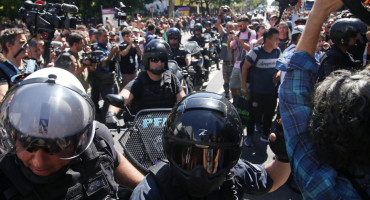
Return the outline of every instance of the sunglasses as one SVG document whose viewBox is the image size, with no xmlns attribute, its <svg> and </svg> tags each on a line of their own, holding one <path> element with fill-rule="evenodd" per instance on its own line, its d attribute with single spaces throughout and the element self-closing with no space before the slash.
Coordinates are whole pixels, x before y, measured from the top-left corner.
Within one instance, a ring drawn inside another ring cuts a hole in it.
<svg viewBox="0 0 370 200">
<path fill-rule="evenodd" d="M 176 37 L 169 37 L 168 40 L 178 40 L 178 38 Z"/>
<path fill-rule="evenodd" d="M 167 59 L 163 58 L 149 58 L 150 61 L 156 63 L 158 63 L 160 60 L 162 63 L 166 62 Z"/>
</svg>

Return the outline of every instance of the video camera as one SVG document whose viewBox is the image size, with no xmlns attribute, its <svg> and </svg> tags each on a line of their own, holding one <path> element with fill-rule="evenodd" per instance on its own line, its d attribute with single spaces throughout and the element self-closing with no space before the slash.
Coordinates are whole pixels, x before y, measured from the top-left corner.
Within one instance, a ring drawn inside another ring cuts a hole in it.
<svg viewBox="0 0 370 200">
<path fill-rule="evenodd" d="M 49 36 L 53 36 L 52 32 L 57 28 L 68 29 L 75 29 L 77 24 L 79 20 L 76 15 L 71 17 L 66 13 L 70 13 L 74 14 L 78 12 L 78 8 L 75 5 L 55 3 L 49 3 L 45 5 L 36 4 L 29 1 L 24 1 L 18 13 L 20 18 L 26 23 L 28 27 L 35 27 L 35 31 L 43 33 L 43 39 L 53 39 Z"/>
<path fill-rule="evenodd" d="M 294 6 L 297 4 L 298 0 L 277 0 L 279 3 L 279 7 L 283 7 Z"/>
<path fill-rule="evenodd" d="M 83 59 L 87 59 L 88 60 L 92 63 L 101 63 L 101 54 L 102 56 L 104 52 L 100 50 L 93 50 L 95 51 L 90 51 L 82 54 Z"/>
<path fill-rule="evenodd" d="M 119 8 L 115 7 L 114 10 L 115 10 L 114 19 L 122 20 L 126 20 L 127 16 L 124 10 L 125 10 L 126 6 L 121 2 L 120 1 L 120 6 Z"/>
</svg>

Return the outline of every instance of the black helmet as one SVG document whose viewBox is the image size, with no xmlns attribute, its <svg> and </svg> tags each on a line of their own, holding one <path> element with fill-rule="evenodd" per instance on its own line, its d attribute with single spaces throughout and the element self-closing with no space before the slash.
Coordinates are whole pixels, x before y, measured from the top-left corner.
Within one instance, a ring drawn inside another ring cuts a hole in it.
<svg viewBox="0 0 370 200">
<path fill-rule="evenodd" d="M 366 23 L 365 25 L 361 20 L 354 18 L 345 18 L 335 21 L 332 25 L 330 31 L 330 37 L 334 44 L 340 45 L 347 46 L 350 38 L 353 37 L 357 37 L 357 33 L 361 33 L 363 31 L 363 27 L 366 27 Z"/>
<path fill-rule="evenodd" d="M 203 30 L 203 25 L 202 27 L 201 23 L 196 23 L 194 26 L 193 34 L 194 33 L 196 32 L 194 31 L 200 31 L 202 34 Z"/>
<path fill-rule="evenodd" d="M 205 23 L 205 27 L 209 26 L 210 28 L 212 24 L 211 21 L 206 21 Z"/>
<path fill-rule="evenodd" d="M 149 68 L 149 58 L 161 58 L 161 59 L 166 61 L 165 64 L 165 70 L 168 70 L 168 64 L 167 62 L 169 57 L 171 56 L 172 52 L 168 43 L 165 41 L 161 39 L 153 39 L 146 45 L 144 51 L 142 61 L 145 69 L 148 70 Z"/>
<path fill-rule="evenodd" d="M 174 27 L 172 28 L 170 28 L 166 33 L 168 38 L 171 37 L 179 38 L 178 39 L 180 44 L 181 42 L 181 34 L 179 29 Z"/>
<path fill-rule="evenodd" d="M 242 127 L 238 113 L 231 103 L 226 99 L 220 95 L 214 93 L 204 92 L 198 92 L 187 96 L 174 107 L 168 118 L 163 137 L 163 145 L 165 153 L 174 171 L 176 176 L 180 179 L 180 183 L 184 183 L 184 187 L 187 193 L 195 197 L 203 197 L 217 189 L 223 182 L 226 175 L 229 171 L 237 162 L 240 156 L 242 148 Z"/>
<path fill-rule="evenodd" d="M 25 150 L 32 152 L 41 149 L 48 153 L 53 154 L 63 159 L 71 159 L 76 157 L 85 151 L 91 143 L 95 135 L 94 120 L 95 107 L 93 103 L 86 93 L 78 79 L 72 73 L 60 68 L 45 68 L 35 72 L 9 90 L 1 105 L 0 112 L 0 151 L 11 152 Z M 15 147 L 16 141 L 20 146 Z"/>
<path fill-rule="evenodd" d="M 232 18 L 230 16 L 226 16 L 225 19 L 225 23 L 230 22 L 228 21 L 232 21 Z"/>
</svg>

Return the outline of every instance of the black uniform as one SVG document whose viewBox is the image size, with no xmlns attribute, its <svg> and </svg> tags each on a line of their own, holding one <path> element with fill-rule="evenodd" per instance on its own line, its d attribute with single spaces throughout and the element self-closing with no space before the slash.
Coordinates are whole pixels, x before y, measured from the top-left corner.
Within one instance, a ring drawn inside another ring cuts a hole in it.
<svg viewBox="0 0 370 200">
<path fill-rule="evenodd" d="M 163 79 L 158 81 L 153 81 L 148 75 L 146 71 L 140 72 L 137 78 L 127 84 L 125 88 L 132 93 L 134 97 L 131 108 L 133 113 L 134 114 L 143 109 L 158 108 L 171 108 L 175 105 L 176 101 L 176 95 L 183 90 L 182 89 L 178 80 L 177 77 L 168 70 L 163 73 Z"/>
<path fill-rule="evenodd" d="M 171 48 L 172 54 L 170 59 L 173 60 L 175 60 L 179 66 L 180 67 L 188 66 L 187 65 L 185 61 L 186 55 L 189 54 L 190 54 L 190 52 L 184 48 L 182 44 L 180 44 L 178 48 Z"/>
<path fill-rule="evenodd" d="M 96 127 L 95 136 L 92 143 L 85 152 L 78 157 L 71 160 L 70 164 L 64 167 L 57 172 L 45 177 L 36 176 L 27 168 L 23 164 L 17 157 L 16 154 L 9 153 L 0 161 L 0 199 L 95 199 L 116 198 L 118 189 L 118 186 L 113 177 L 114 170 L 120 163 L 119 157 L 113 145 L 113 141 L 108 129 L 102 124 L 96 122 Z"/>
<path fill-rule="evenodd" d="M 199 199 L 212 200 L 219 200 L 237 199 L 235 198 L 242 199 L 244 193 L 255 194 L 255 195 L 267 193 L 271 189 L 273 181 L 267 174 L 262 165 L 254 165 L 245 161 L 239 160 L 237 164 L 231 169 L 224 182 L 219 188 L 219 189 L 210 194 L 206 197 Z M 185 191 L 172 172 L 172 167 L 165 163 L 156 173 L 151 171 L 139 185 L 135 189 L 131 196 L 130 200 L 170 200 L 174 199 L 181 200 L 189 200 L 194 199 L 183 191 Z"/>
<path fill-rule="evenodd" d="M 318 72 L 318 76 L 317 81 L 320 82 L 324 80 L 330 73 L 336 70 L 343 69 L 351 70 L 351 71 L 355 70 L 359 70 L 363 67 L 360 61 L 355 61 L 350 53 L 347 52 L 345 53 L 337 46 L 334 44 L 329 50 L 329 51 L 322 56 L 320 60 L 320 66 Z"/>
</svg>

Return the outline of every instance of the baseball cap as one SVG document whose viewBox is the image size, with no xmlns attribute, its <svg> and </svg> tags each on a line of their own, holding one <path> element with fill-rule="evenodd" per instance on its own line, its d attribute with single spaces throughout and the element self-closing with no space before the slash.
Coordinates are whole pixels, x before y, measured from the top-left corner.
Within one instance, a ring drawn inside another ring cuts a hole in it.
<svg viewBox="0 0 370 200">
<path fill-rule="evenodd" d="M 139 29 L 138 28 L 134 28 L 133 31 L 134 32 L 139 32 Z"/>
<path fill-rule="evenodd" d="M 97 32 L 97 29 L 93 28 L 92 27 L 89 31 L 89 36 L 91 36 Z"/>
<path fill-rule="evenodd" d="M 297 34 L 302 34 L 304 30 L 305 26 L 303 25 L 299 25 L 297 26 L 296 26 L 293 28 L 292 35 Z"/>
</svg>

